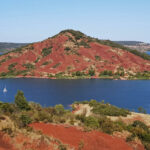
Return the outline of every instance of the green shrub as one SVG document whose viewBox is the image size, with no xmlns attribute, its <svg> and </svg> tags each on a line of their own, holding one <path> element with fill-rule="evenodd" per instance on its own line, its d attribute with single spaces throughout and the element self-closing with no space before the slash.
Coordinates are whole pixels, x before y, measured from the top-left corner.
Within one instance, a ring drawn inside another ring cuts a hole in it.
<svg viewBox="0 0 150 150">
<path fill-rule="evenodd" d="M 0 64 L 4 63 L 2 62 L 6 62 L 6 61 L 5 57 L 4 59 L 0 60 Z"/>
<path fill-rule="evenodd" d="M 143 113 L 146 114 L 146 110 L 142 107 L 139 107 L 138 109 L 139 113 Z"/>
<path fill-rule="evenodd" d="M 17 64 L 18 63 L 13 63 L 8 66 L 8 70 L 10 70 L 10 72 L 13 68 L 14 70 L 14 68 Z"/>
<path fill-rule="evenodd" d="M 126 142 L 130 142 L 134 140 L 135 138 L 135 136 L 133 134 L 128 136 L 127 135 Z"/>
<path fill-rule="evenodd" d="M 97 55 L 96 54 L 95 59 L 96 61 L 100 61 L 101 59 L 101 57 Z"/>
<path fill-rule="evenodd" d="M 90 76 L 94 76 L 95 74 L 95 70 L 94 69 L 90 69 L 88 73 Z"/>
<path fill-rule="evenodd" d="M 86 36 L 81 32 L 80 31 L 76 31 L 69 29 L 67 30 L 62 31 L 59 33 L 63 34 L 61 33 L 66 33 L 66 32 L 70 33 L 74 36 L 76 40 L 78 40 Z"/>
<path fill-rule="evenodd" d="M 65 112 L 64 106 L 62 104 L 58 104 L 60 105 L 57 105 L 54 107 L 56 111 L 56 114 L 59 115 L 63 115 Z"/>
<path fill-rule="evenodd" d="M 15 104 L 19 109 L 24 110 L 30 110 L 30 107 L 25 97 L 24 98 L 24 93 L 23 92 L 19 90 L 17 93 L 17 95 L 15 97 Z"/>
<path fill-rule="evenodd" d="M 90 48 L 90 45 L 86 42 L 83 40 L 79 43 L 80 46 L 84 46 L 86 48 Z"/>
<path fill-rule="evenodd" d="M 32 122 L 31 118 L 27 115 L 23 114 L 19 117 L 19 119 L 21 122 L 20 127 L 25 127 Z"/>
<path fill-rule="evenodd" d="M 43 56 L 44 57 L 48 55 L 52 52 L 52 47 L 48 47 L 50 48 L 45 48 L 42 50 L 42 54 Z"/>
<path fill-rule="evenodd" d="M 17 52 L 22 53 L 23 48 L 21 46 L 20 48 L 17 48 L 12 52 L 19 53 Z"/>
<path fill-rule="evenodd" d="M 83 76 L 84 74 L 84 73 L 80 71 L 77 71 L 71 75 L 76 76 Z"/>
<path fill-rule="evenodd" d="M 3 113 L 10 113 L 10 114 L 14 112 L 15 109 L 13 105 L 8 103 L 1 103 L 0 106 L 0 111 Z"/>
<path fill-rule="evenodd" d="M 7 127 L 3 128 L 2 127 L 2 132 L 7 133 L 5 134 L 11 135 L 13 132 L 11 128 Z"/>
<path fill-rule="evenodd" d="M 101 72 L 99 76 L 104 76 L 102 75 L 106 76 L 104 75 L 112 76 L 113 75 L 112 71 L 108 70 L 103 70 L 105 71 Z"/>
<path fill-rule="evenodd" d="M 138 127 L 144 129 L 144 131 L 149 132 L 149 129 L 147 125 L 142 122 L 138 120 L 137 120 L 133 122 L 132 126 L 134 127 Z"/>
<path fill-rule="evenodd" d="M 39 57 L 33 62 L 37 63 L 40 59 L 40 57 Z"/>
<path fill-rule="evenodd" d="M 85 117 L 84 124 L 88 127 L 93 128 L 91 129 L 95 129 L 99 128 L 99 123 L 97 118 L 90 116 L 89 117 Z"/>
<path fill-rule="evenodd" d="M 133 136 L 137 136 L 140 140 L 141 138 L 141 141 L 145 143 L 145 142 L 148 143 L 146 142 L 150 143 L 150 131 L 148 127 L 142 122 L 137 120 L 138 121 L 134 121 L 133 124 L 127 126 L 127 130 L 132 133 Z"/>
<path fill-rule="evenodd" d="M 6 72 L 2 72 L 0 75 L 2 77 L 4 77 L 8 74 Z"/>
<path fill-rule="evenodd" d="M 66 47 L 64 50 L 66 51 L 70 51 L 71 50 L 70 47 Z"/>
<path fill-rule="evenodd" d="M 47 62 L 45 62 L 41 65 L 46 65 L 50 63 L 46 61 Z"/>
<path fill-rule="evenodd" d="M 66 145 L 60 144 L 58 147 L 59 150 L 67 150 L 67 149 Z"/>
<path fill-rule="evenodd" d="M 81 121 L 83 124 L 85 120 L 85 115 L 81 114 L 83 115 L 76 115 L 76 119 Z"/>
<path fill-rule="evenodd" d="M 24 64 L 22 65 L 28 69 L 28 70 L 33 69 L 35 69 L 35 66 L 33 64 L 27 63 L 28 64 Z"/>
<path fill-rule="evenodd" d="M 52 118 L 50 114 L 47 112 L 43 110 L 38 112 L 38 116 L 35 118 L 37 122 L 38 121 L 49 122 L 52 122 Z"/>
<path fill-rule="evenodd" d="M 53 68 L 56 68 L 62 64 L 60 63 L 58 63 L 54 65 Z"/>
<path fill-rule="evenodd" d="M 84 142 L 85 141 L 81 140 L 78 146 L 78 150 L 82 150 L 84 147 Z"/>
<path fill-rule="evenodd" d="M 108 103 L 105 104 L 104 101 L 100 102 L 98 102 L 95 100 L 91 100 L 91 101 L 87 103 L 93 108 L 92 111 L 93 113 L 102 115 L 113 116 L 127 116 L 129 114 L 131 113 L 129 111 L 125 109 L 119 108 Z"/>
</svg>

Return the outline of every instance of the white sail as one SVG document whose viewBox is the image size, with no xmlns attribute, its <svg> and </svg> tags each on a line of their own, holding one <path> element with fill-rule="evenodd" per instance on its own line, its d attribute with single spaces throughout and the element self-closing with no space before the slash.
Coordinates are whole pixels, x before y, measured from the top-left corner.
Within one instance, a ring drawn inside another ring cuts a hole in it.
<svg viewBox="0 0 150 150">
<path fill-rule="evenodd" d="M 4 93 L 8 92 L 7 91 L 6 86 L 3 90 Z"/>
</svg>

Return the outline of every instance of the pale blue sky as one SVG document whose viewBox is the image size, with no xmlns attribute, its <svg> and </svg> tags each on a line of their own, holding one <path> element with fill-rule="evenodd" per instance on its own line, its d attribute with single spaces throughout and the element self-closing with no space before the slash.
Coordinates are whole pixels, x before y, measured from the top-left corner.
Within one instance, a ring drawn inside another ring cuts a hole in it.
<svg viewBox="0 0 150 150">
<path fill-rule="evenodd" d="M 79 30 L 83 32 L 88 35 L 95 37 L 104 39 L 117 40 L 134 40 L 148 42 L 150 43 L 150 0 L 0 0 L 0 42 L 33 42 L 40 41 L 56 34 L 62 30 L 67 29 L 72 29 Z"/>
</svg>

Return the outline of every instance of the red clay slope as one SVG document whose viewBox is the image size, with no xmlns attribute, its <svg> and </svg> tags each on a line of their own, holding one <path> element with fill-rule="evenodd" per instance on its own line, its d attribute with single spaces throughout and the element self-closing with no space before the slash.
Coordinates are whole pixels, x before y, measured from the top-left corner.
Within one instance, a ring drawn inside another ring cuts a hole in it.
<svg viewBox="0 0 150 150">
<path fill-rule="evenodd" d="M 64 73 L 65 75 L 69 75 L 77 71 L 81 71 L 87 73 L 91 68 L 95 70 L 97 77 L 101 71 L 108 70 L 115 72 L 119 70 L 124 70 L 125 74 L 133 73 L 137 72 L 150 71 L 150 61 L 145 60 L 142 58 L 122 49 L 114 48 L 104 45 L 97 43 L 99 42 L 90 41 L 88 37 L 84 35 L 80 38 L 76 38 L 74 34 L 67 32 L 63 32 L 52 38 L 50 38 L 41 42 L 38 42 L 27 46 L 18 51 L 11 52 L 7 54 L 0 56 L 0 73 L 9 73 L 9 75 L 21 76 L 25 76 L 27 77 L 31 76 L 40 77 L 46 77 L 50 74 Z M 43 54 L 43 49 L 50 50 L 47 54 Z"/>
<path fill-rule="evenodd" d="M 113 137 L 104 133 L 98 132 L 99 131 L 84 132 L 74 127 L 65 127 L 62 125 L 58 125 L 39 123 L 34 123 L 30 125 L 36 130 L 40 130 L 45 134 L 51 136 L 58 139 L 64 143 L 65 144 L 67 144 L 72 147 L 76 149 L 74 150 L 78 150 L 79 146 L 81 146 L 81 142 L 83 147 L 83 149 L 81 150 L 133 150 L 124 140 L 119 138 Z"/>
<path fill-rule="evenodd" d="M 0 150 L 15 150 L 12 144 L 10 144 L 11 142 L 11 138 L 10 138 L 7 136 L 1 133 L 0 134 Z"/>
</svg>

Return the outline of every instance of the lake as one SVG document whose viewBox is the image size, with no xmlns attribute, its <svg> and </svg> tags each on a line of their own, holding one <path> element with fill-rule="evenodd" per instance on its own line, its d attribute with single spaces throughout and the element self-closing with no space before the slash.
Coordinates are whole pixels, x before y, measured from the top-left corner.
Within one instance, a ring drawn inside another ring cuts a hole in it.
<svg viewBox="0 0 150 150">
<path fill-rule="evenodd" d="M 103 100 L 117 106 L 130 109 L 131 110 L 137 110 L 137 108 L 141 106 L 144 107 L 150 114 L 150 80 L 111 80 L 93 79 L 89 79 L 67 80 L 62 80 L 40 79 L 25 79 L 21 78 L 23 79 L 0 79 L 0 101 L 9 102 L 13 102 L 14 100 L 14 96 L 16 95 L 17 91 L 18 90 L 22 90 L 24 93 L 28 101 L 33 101 L 39 103 L 44 106 L 53 106 L 57 104 L 63 104 L 67 109 L 68 105 L 69 105 L 75 101 L 79 101 L 86 100 L 95 99 L 99 101 Z M 7 91 L 8 89 L 7 93 L 3 93 L 3 89 L 6 85 Z"/>
<path fill-rule="evenodd" d="M 146 51 L 146 54 L 150 55 L 150 51 Z"/>
</svg>

